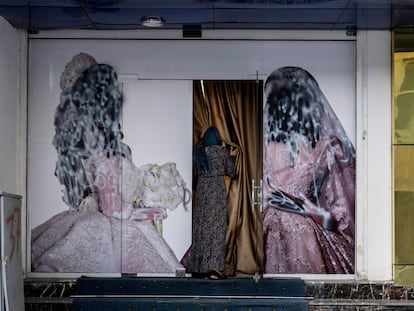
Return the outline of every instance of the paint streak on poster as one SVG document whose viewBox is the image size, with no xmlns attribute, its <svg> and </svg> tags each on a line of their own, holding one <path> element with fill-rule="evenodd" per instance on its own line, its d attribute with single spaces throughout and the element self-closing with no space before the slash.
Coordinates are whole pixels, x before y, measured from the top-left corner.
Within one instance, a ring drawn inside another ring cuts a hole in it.
<svg viewBox="0 0 414 311">
<path fill-rule="evenodd" d="M 12 261 L 15 254 L 17 256 L 20 250 L 21 232 L 20 225 L 20 219 L 21 215 L 20 212 L 20 208 L 14 208 L 10 214 L 6 216 L 6 223 L 8 228 L 9 236 L 9 240 L 11 244 L 11 246 L 9 256 L 9 261 Z"/>
</svg>

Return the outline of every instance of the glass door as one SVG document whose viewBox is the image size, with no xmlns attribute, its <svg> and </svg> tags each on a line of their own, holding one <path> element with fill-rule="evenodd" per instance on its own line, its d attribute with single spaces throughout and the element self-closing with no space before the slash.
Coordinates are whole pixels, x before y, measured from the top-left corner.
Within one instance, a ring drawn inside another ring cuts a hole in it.
<svg viewBox="0 0 414 311">
<path fill-rule="evenodd" d="M 192 80 L 173 80 L 163 79 L 145 80 L 131 80 L 121 76 L 124 103 L 122 114 L 123 143 L 131 150 L 130 161 L 124 161 L 122 189 L 124 201 L 123 208 L 127 209 L 132 204 L 128 217 L 122 221 L 121 273 L 135 273 L 140 276 L 166 274 L 173 275 L 184 267 L 179 262 L 191 243 L 191 200 L 187 190 L 191 188 L 192 112 Z"/>
</svg>

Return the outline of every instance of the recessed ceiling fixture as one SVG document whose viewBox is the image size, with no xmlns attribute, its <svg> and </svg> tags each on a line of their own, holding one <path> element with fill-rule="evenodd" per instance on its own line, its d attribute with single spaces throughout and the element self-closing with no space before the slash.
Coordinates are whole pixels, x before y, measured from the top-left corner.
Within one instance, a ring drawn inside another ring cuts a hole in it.
<svg viewBox="0 0 414 311">
<path fill-rule="evenodd" d="M 159 16 L 145 16 L 141 18 L 141 25 L 145 26 L 146 27 L 160 27 L 164 24 L 165 20 L 165 19 Z"/>
</svg>

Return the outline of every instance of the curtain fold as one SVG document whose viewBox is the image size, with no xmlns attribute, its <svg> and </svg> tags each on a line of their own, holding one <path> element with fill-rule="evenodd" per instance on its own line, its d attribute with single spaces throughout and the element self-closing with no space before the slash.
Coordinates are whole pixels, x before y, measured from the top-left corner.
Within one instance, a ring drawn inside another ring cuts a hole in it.
<svg viewBox="0 0 414 311">
<path fill-rule="evenodd" d="M 208 127 L 213 125 L 217 127 L 225 144 L 230 148 L 237 150 L 236 159 L 237 177 L 229 182 L 228 206 L 229 220 L 226 241 L 226 274 L 240 276 L 263 272 L 263 241 L 262 216 L 258 208 L 252 210 L 252 179 L 260 180 L 262 172 L 262 107 L 263 102 L 262 91 L 262 84 L 252 80 L 242 81 L 207 81 L 194 81 L 193 90 L 194 97 L 193 110 L 193 140 L 194 148 L 200 141 L 203 134 Z"/>
</svg>

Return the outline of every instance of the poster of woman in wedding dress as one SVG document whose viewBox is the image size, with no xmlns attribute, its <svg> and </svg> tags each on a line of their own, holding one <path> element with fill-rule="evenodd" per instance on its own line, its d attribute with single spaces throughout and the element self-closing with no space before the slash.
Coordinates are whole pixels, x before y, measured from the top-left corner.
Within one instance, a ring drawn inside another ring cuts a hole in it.
<svg viewBox="0 0 414 311">
<path fill-rule="evenodd" d="M 62 200 L 67 206 L 67 211 L 58 213 L 31 231 L 31 267 L 33 272 L 108 273 L 112 272 L 135 273 L 174 273 L 182 267 L 175 255 L 160 233 L 160 224 L 167 216 L 167 210 L 173 210 L 183 203 L 186 186 L 174 163 L 170 162 L 159 165 L 150 163 L 137 167 L 132 161 L 132 149 L 122 141 L 123 137 L 120 122 L 120 114 L 122 107 L 122 95 L 119 89 L 116 70 L 106 64 L 98 64 L 94 58 L 88 54 L 80 53 L 67 64 L 60 80 L 61 91 L 60 102 L 55 112 L 54 122 L 55 132 L 53 143 L 57 153 L 55 174 L 62 186 Z"/>
<path fill-rule="evenodd" d="M 263 182 L 264 190 L 264 217 L 263 221 L 265 254 L 265 273 L 274 274 L 354 274 L 355 248 L 355 149 L 314 77 L 308 71 L 298 67 L 282 67 L 272 72 L 267 78 L 265 85 L 263 166 L 264 170 Z"/>
</svg>

